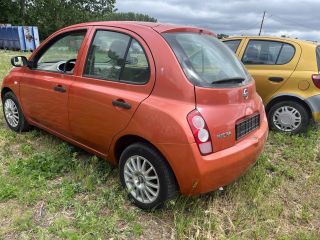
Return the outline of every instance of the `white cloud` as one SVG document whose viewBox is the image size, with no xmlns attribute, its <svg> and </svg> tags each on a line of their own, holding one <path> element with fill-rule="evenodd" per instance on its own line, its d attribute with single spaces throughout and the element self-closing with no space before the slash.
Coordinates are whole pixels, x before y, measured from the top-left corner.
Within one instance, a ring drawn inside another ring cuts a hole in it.
<svg viewBox="0 0 320 240">
<path fill-rule="evenodd" d="M 192 25 L 207 28 L 217 33 L 225 33 L 231 35 L 249 35 L 258 34 L 261 19 L 264 10 L 267 11 L 263 32 L 264 35 L 274 35 L 279 36 L 284 34 L 293 37 L 311 40 L 316 40 L 320 41 L 320 25 L 318 9 L 320 9 L 320 0 L 285 0 L 281 1 L 275 0 L 215 0 L 208 1 L 198 0 L 164 0 L 160 1 L 146 0 L 118 0 L 116 6 L 119 12 L 125 12 L 132 11 L 147 14 L 158 19 L 159 22 L 163 22 L 187 25 Z"/>
</svg>

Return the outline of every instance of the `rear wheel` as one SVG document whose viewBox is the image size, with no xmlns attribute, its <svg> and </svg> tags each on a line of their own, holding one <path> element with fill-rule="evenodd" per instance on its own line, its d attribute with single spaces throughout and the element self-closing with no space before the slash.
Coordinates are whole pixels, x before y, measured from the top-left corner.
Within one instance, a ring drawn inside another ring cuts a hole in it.
<svg viewBox="0 0 320 240">
<path fill-rule="evenodd" d="M 299 103 L 292 101 L 283 101 L 275 104 L 271 107 L 268 113 L 268 118 L 269 124 L 271 129 L 275 130 L 294 134 L 306 132 L 308 126 L 310 122 L 310 118 L 307 110 L 304 106 Z"/>
<path fill-rule="evenodd" d="M 29 130 L 30 127 L 24 116 L 18 101 L 16 97 L 13 92 L 8 92 L 6 93 L 5 93 L 2 100 L 3 104 L 3 111 L 6 122 L 9 128 L 17 132 L 21 132 Z"/>
<path fill-rule="evenodd" d="M 158 151 L 148 144 L 142 143 L 135 143 L 126 148 L 121 155 L 120 160 L 120 180 L 123 187 L 127 190 L 129 197 L 135 205 L 144 210 L 149 210 L 161 207 L 164 203 L 167 200 L 174 197 L 177 193 L 177 185 L 172 171 L 168 164 Z"/>
</svg>

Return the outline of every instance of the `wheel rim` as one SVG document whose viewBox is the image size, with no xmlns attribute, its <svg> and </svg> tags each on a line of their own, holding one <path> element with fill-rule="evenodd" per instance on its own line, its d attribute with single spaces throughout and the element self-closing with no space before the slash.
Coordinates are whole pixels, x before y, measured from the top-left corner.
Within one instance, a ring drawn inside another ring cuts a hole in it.
<svg viewBox="0 0 320 240">
<path fill-rule="evenodd" d="M 4 108 L 5 116 L 7 121 L 11 127 L 17 127 L 19 123 L 19 114 L 17 106 L 13 100 L 11 99 L 6 99 L 4 104 Z"/>
<path fill-rule="evenodd" d="M 276 127 L 280 130 L 282 131 L 289 132 L 293 131 L 299 127 L 302 121 L 302 118 L 300 112 L 295 108 L 291 106 L 282 106 L 276 110 L 273 116 L 273 122 Z"/>
<path fill-rule="evenodd" d="M 124 180 L 127 188 L 129 192 L 132 196 L 134 198 L 138 201 L 142 203 L 150 203 L 154 202 L 157 198 L 159 194 L 160 188 L 160 183 L 159 178 L 155 169 L 153 165 L 145 158 L 141 156 L 136 155 L 127 159 L 124 168 Z"/>
</svg>

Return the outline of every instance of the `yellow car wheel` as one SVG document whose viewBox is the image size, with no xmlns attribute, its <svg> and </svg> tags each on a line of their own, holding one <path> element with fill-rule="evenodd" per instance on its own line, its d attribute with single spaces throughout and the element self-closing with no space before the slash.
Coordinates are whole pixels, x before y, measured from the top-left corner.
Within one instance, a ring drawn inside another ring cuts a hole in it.
<svg viewBox="0 0 320 240">
<path fill-rule="evenodd" d="M 277 131 L 285 132 L 294 134 L 306 132 L 310 121 L 310 118 L 307 109 L 299 103 L 292 101 L 283 101 L 275 104 L 271 107 L 268 113 L 268 119 L 270 128 Z"/>
</svg>

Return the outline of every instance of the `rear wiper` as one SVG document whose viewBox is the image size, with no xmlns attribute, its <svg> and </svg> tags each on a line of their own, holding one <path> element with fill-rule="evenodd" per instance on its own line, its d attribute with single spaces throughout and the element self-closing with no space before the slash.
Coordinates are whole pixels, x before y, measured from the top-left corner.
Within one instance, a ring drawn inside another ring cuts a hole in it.
<svg viewBox="0 0 320 240">
<path fill-rule="evenodd" d="M 218 80 L 212 82 L 212 84 L 221 83 L 241 83 L 246 80 L 244 79 L 246 78 L 239 77 L 235 77 L 233 78 L 226 78 Z"/>
</svg>

